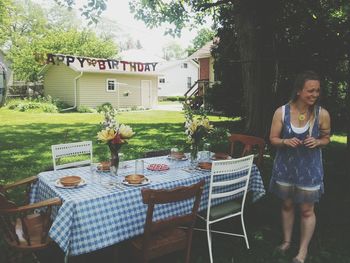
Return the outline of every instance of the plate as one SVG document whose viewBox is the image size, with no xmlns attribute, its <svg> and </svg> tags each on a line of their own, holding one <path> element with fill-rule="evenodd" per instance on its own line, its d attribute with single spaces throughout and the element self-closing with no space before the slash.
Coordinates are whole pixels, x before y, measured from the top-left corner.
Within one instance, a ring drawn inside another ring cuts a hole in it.
<svg viewBox="0 0 350 263">
<path fill-rule="evenodd" d="M 132 186 L 137 187 L 146 185 L 150 183 L 151 182 L 149 178 L 145 177 L 144 181 L 139 184 L 131 184 L 124 180 L 123 179 L 122 184 L 129 186 Z"/>
<path fill-rule="evenodd" d="M 153 171 L 164 171 L 169 169 L 169 166 L 165 164 L 151 164 L 147 166 L 147 169 Z"/>
<path fill-rule="evenodd" d="M 86 185 L 86 181 L 83 179 L 81 179 L 80 183 L 78 185 L 72 186 L 65 186 L 61 184 L 60 179 L 58 179 L 56 180 L 54 185 L 57 187 L 67 189 L 71 189 L 80 187 Z"/>
<path fill-rule="evenodd" d="M 211 172 L 211 169 L 204 169 L 197 166 L 195 169 L 200 171 Z"/>
<path fill-rule="evenodd" d="M 233 158 L 231 156 L 227 156 L 227 158 L 225 159 L 219 158 L 215 158 L 217 157 L 213 156 L 209 159 L 218 161 L 221 160 L 229 160 Z"/>
<path fill-rule="evenodd" d="M 169 155 L 168 154 L 167 158 L 173 160 L 180 161 L 184 161 L 189 159 L 185 156 L 183 158 L 179 159 L 173 158 Z"/>
</svg>

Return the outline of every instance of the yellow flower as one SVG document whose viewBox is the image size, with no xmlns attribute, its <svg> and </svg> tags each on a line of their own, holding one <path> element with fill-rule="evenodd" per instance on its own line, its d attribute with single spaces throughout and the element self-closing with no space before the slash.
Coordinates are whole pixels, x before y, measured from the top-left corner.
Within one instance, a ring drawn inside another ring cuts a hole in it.
<svg viewBox="0 0 350 263">
<path fill-rule="evenodd" d="M 125 139 L 130 138 L 135 134 L 130 126 L 122 124 L 119 127 L 118 132 L 124 140 Z"/>
<path fill-rule="evenodd" d="M 116 133 L 113 128 L 112 129 L 107 128 L 97 133 L 97 136 L 98 140 L 106 142 L 108 142 L 108 141 L 113 139 Z"/>
<path fill-rule="evenodd" d="M 207 119 L 203 119 L 202 122 L 202 126 L 208 130 L 212 130 L 213 129 L 213 125 L 210 125 L 209 120 Z"/>
</svg>

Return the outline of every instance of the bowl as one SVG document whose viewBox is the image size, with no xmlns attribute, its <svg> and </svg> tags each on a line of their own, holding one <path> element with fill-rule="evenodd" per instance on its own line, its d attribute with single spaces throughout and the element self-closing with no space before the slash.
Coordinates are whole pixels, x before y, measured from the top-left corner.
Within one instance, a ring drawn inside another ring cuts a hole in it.
<svg viewBox="0 0 350 263">
<path fill-rule="evenodd" d="M 144 175 L 138 174 L 133 174 L 125 176 L 125 181 L 126 181 L 130 184 L 140 184 L 144 181 L 145 177 Z"/>
<path fill-rule="evenodd" d="M 182 152 L 173 152 L 175 153 L 171 153 L 171 157 L 175 159 L 181 159 L 185 158 L 185 154 Z"/>
<path fill-rule="evenodd" d="M 60 183 L 64 186 L 74 186 L 78 185 L 81 181 L 81 177 L 77 176 L 66 176 L 61 178 L 60 179 Z"/>
<path fill-rule="evenodd" d="M 199 162 L 198 165 L 198 167 L 202 169 L 209 170 L 212 168 L 212 163 L 208 162 Z"/>
<path fill-rule="evenodd" d="M 226 160 L 229 156 L 228 154 L 220 152 L 214 154 L 214 158 L 218 160 Z"/>
<path fill-rule="evenodd" d="M 101 162 L 100 162 L 98 166 L 98 170 L 103 171 L 109 171 L 110 169 L 110 162 L 108 161 L 103 161 Z"/>
</svg>

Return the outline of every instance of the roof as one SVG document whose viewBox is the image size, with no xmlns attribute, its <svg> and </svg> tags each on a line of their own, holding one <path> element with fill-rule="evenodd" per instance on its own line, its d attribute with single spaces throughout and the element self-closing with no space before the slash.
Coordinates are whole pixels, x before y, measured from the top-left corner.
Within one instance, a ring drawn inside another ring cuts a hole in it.
<svg viewBox="0 0 350 263">
<path fill-rule="evenodd" d="M 166 61 L 166 60 L 147 51 L 143 49 L 129 49 L 131 50 L 127 50 L 123 51 L 119 54 L 121 58 L 121 59 L 129 61 L 146 62 L 162 62 Z"/>
<path fill-rule="evenodd" d="M 185 63 L 192 63 L 195 67 L 199 68 L 199 67 L 198 63 L 197 63 L 191 59 L 184 59 L 182 60 L 166 61 L 159 64 L 158 68 L 159 69 L 157 70 L 161 72 L 169 68 Z"/>
<path fill-rule="evenodd" d="M 119 74 L 138 75 L 160 75 L 157 67 L 159 62 L 135 62 L 123 60 L 109 59 L 95 58 L 75 56 L 56 54 L 47 54 L 46 64 L 39 73 L 39 75 L 44 75 L 50 67 L 60 64 L 64 64 L 76 72 L 97 73 Z"/>
<path fill-rule="evenodd" d="M 194 59 L 205 58 L 211 57 L 211 53 L 212 47 L 214 44 L 213 40 L 208 42 L 203 46 L 203 47 L 199 49 L 191 55 L 189 57 L 190 59 Z"/>
</svg>

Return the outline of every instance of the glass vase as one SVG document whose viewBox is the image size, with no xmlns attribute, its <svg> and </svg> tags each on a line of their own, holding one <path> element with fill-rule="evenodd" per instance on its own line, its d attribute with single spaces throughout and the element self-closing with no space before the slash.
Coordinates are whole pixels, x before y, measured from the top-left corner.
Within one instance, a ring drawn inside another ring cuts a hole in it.
<svg viewBox="0 0 350 263">
<path fill-rule="evenodd" d="M 110 167 L 110 171 L 113 176 L 117 176 L 119 165 L 119 155 L 117 151 L 111 151 Z"/>
<path fill-rule="evenodd" d="M 198 155 L 199 146 L 196 144 L 192 144 L 190 150 L 190 158 L 191 164 L 194 168 L 197 165 Z"/>
</svg>

